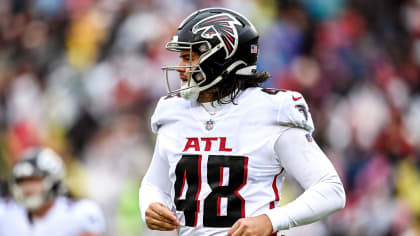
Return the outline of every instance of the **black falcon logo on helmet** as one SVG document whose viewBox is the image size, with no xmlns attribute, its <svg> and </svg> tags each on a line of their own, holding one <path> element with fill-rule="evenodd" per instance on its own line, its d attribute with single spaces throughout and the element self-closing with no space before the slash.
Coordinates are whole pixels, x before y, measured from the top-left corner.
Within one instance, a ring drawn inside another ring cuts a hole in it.
<svg viewBox="0 0 420 236">
<path fill-rule="evenodd" d="M 232 56 L 235 52 L 238 46 L 238 35 L 236 27 L 233 25 L 242 25 L 236 18 L 229 14 L 225 13 L 221 13 L 216 15 L 205 18 L 193 26 L 192 31 L 195 34 L 200 31 L 205 30 L 201 34 L 201 38 L 210 39 L 217 36 L 221 43 L 222 42 L 226 52 L 226 59 Z"/>
</svg>

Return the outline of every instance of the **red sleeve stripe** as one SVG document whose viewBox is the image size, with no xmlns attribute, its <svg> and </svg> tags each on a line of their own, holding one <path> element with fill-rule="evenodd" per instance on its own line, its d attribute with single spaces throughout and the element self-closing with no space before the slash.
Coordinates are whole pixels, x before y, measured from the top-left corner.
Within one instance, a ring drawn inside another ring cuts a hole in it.
<svg viewBox="0 0 420 236">
<path fill-rule="evenodd" d="M 280 200 L 279 193 L 277 186 L 277 178 L 284 170 L 284 168 L 282 168 L 280 172 L 274 176 L 274 177 L 273 181 L 272 186 L 275 196 L 275 201 L 279 201 Z"/>
</svg>

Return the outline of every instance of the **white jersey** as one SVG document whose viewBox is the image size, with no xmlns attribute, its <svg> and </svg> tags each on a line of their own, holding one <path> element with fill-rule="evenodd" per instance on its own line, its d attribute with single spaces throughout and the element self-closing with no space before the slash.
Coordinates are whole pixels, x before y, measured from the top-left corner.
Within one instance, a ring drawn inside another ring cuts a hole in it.
<svg viewBox="0 0 420 236">
<path fill-rule="evenodd" d="M 59 197 L 55 200 L 54 204 L 44 217 L 40 218 L 33 217 L 30 219 L 28 212 L 24 207 L 12 200 L 7 200 L 0 203 L 0 236 L 79 236 L 85 233 L 102 234 L 105 230 L 105 224 L 102 212 L 96 203 L 86 200 L 75 201 L 65 197 Z"/>
<path fill-rule="evenodd" d="M 311 139 L 313 124 L 307 105 L 299 93 L 290 91 L 255 88 L 248 88 L 237 98 L 237 105 L 231 103 L 222 106 L 221 110 L 212 115 L 199 104 L 177 97 L 161 98 L 152 119 L 152 130 L 158 134 L 154 157 L 142 184 L 140 192 L 140 204 L 143 216 L 149 202 L 160 201 L 175 211 L 181 223 L 180 235 L 225 235 L 234 223 L 241 218 L 266 214 L 271 209 L 279 207 L 280 193 L 287 169 L 275 147 L 281 135 L 293 127 L 301 127 L 302 136 L 305 141 Z M 280 225 L 273 225 L 275 230 Z"/>
</svg>

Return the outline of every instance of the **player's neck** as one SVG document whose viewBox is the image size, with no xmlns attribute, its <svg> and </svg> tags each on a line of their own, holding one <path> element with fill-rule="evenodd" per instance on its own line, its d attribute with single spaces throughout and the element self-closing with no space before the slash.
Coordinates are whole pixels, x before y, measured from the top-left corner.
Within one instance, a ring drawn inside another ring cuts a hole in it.
<svg viewBox="0 0 420 236">
<path fill-rule="evenodd" d="M 218 94 L 219 89 L 216 87 L 212 87 L 214 88 L 211 88 L 201 92 L 197 100 L 200 103 L 206 103 L 210 102 L 215 101 L 217 100 Z"/>
<path fill-rule="evenodd" d="M 223 98 L 228 96 L 232 91 L 226 90 L 224 90 L 224 94 L 219 94 L 219 87 L 213 87 L 201 92 L 200 92 L 199 96 L 197 100 L 200 103 L 206 103 L 216 101 L 220 98 Z"/>
<path fill-rule="evenodd" d="M 31 216 L 35 218 L 41 218 L 45 216 L 53 206 L 55 202 L 55 200 L 52 200 L 39 209 L 35 211 L 33 211 L 31 212 Z"/>
</svg>

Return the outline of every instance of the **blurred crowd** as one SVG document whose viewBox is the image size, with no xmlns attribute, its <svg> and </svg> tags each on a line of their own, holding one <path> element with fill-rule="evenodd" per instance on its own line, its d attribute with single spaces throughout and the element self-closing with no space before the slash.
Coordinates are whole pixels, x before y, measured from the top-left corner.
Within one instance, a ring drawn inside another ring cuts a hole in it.
<svg viewBox="0 0 420 236">
<path fill-rule="evenodd" d="M 178 64 L 178 55 L 164 51 L 165 44 L 175 32 L 179 23 L 192 12 L 203 7 L 220 6 L 233 9 L 249 17 L 260 32 L 260 51 L 258 67 L 271 73 L 272 79 L 263 86 L 300 91 L 309 104 L 316 128 L 314 133 L 315 139 L 335 165 L 344 183 L 347 195 L 347 207 L 310 229 L 322 235 L 420 235 L 420 1 L 412 0 L 207 0 L 1 0 L 0 5 L 0 169 L 1 195 L 7 195 L 7 180 L 11 167 L 26 148 L 37 145 L 50 146 L 64 157 L 67 169 L 66 183 L 72 196 L 93 198 L 103 207 L 108 223 L 108 235 L 151 235 L 141 223 L 137 200 L 138 187 L 153 154 L 154 136 L 149 129 L 150 117 L 158 98 L 166 93 L 160 69 L 162 65 Z M 284 201 L 293 199 L 299 191 L 290 184 L 284 189 Z"/>
</svg>

